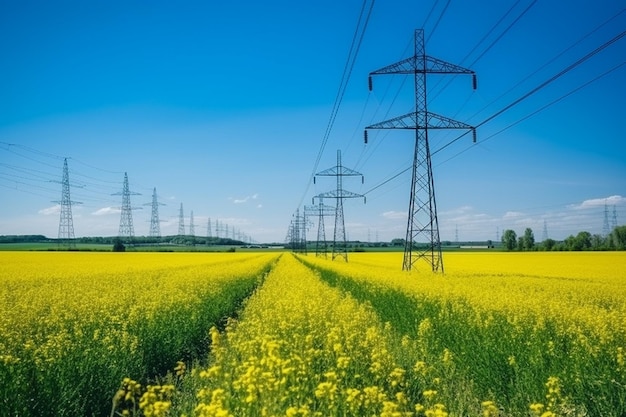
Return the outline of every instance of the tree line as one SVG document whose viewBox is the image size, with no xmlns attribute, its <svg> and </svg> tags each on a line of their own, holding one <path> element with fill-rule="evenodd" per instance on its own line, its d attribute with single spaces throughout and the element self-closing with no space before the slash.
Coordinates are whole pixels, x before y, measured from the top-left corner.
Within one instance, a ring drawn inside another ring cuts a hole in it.
<svg viewBox="0 0 626 417">
<path fill-rule="evenodd" d="M 626 250 L 626 225 L 615 227 L 609 235 L 605 236 L 597 234 L 592 234 L 586 231 L 582 231 L 575 235 L 571 235 L 562 241 L 558 241 L 549 238 L 538 243 L 535 241 L 534 234 L 531 228 L 526 228 L 523 235 L 518 236 L 514 230 L 508 229 L 503 232 L 501 241 L 504 248 L 509 251 L 533 251 L 537 250 L 544 251 L 575 251 L 598 250 Z"/>
</svg>

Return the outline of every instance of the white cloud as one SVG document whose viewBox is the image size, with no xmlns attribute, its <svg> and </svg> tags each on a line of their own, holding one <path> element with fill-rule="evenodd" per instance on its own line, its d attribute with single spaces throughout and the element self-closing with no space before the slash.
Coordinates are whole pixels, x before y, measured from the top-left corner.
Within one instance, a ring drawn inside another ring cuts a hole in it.
<svg viewBox="0 0 626 417">
<path fill-rule="evenodd" d="M 116 207 L 103 207 L 90 214 L 97 216 L 98 216 L 114 214 L 118 214 L 122 211 L 118 208 Z"/>
<path fill-rule="evenodd" d="M 579 204 L 575 204 L 568 206 L 571 208 L 577 210 L 601 207 L 617 205 L 621 205 L 626 203 L 626 198 L 619 195 L 614 195 L 604 198 L 588 199 Z"/>
<path fill-rule="evenodd" d="M 394 211 L 392 210 L 393 211 L 388 211 L 381 214 L 382 217 L 392 220 L 405 219 L 407 218 L 407 212 Z"/>
<path fill-rule="evenodd" d="M 259 209 L 263 207 L 263 205 L 262 204 L 258 204 L 257 207 L 258 209 L 259 207 Z"/>
<path fill-rule="evenodd" d="M 241 198 L 234 198 L 230 197 L 234 204 L 241 204 L 246 203 L 250 200 L 256 200 L 258 197 L 258 193 L 255 193 L 255 194 Z"/>
<path fill-rule="evenodd" d="M 438 213 L 441 215 L 446 215 L 450 216 L 455 215 L 460 215 L 465 214 L 472 211 L 473 209 L 471 206 L 467 205 L 445 211 Z"/>
<path fill-rule="evenodd" d="M 56 215 L 60 214 L 61 208 L 62 207 L 58 204 L 53 206 L 39 210 L 38 213 L 44 215 Z"/>
<path fill-rule="evenodd" d="M 503 219 L 513 219 L 521 217 L 525 215 L 524 213 L 515 211 L 509 211 L 504 214 Z"/>
</svg>

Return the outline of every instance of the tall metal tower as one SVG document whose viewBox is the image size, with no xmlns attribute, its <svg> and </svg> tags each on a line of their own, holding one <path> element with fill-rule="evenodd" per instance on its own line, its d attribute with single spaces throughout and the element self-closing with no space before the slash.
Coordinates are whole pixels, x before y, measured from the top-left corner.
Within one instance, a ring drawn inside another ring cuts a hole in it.
<svg viewBox="0 0 626 417">
<path fill-rule="evenodd" d="M 549 238 L 548 233 L 547 225 L 547 221 L 544 219 L 542 235 L 542 241 L 545 242 Z"/>
<path fill-rule="evenodd" d="M 194 224 L 193 209 L 190 213 L 190 220 L 189 235 L 193 237 L 195 236 L 195 226 Z"/>
<path fill-rule="evenodd" d="M 212 230 L 211 219 L 209 216 L 208 220 L 207 229 L 207 239 L 213 238 L 212 237 Z"/>
<path fill-rule="evenodd" d="M 127 173 L 125 171 L 124 177 L 123 189 L 121 193 L 115 193 L 111 195 L 122 195 L 121 217 L 118 235 L 120 238 L 127 237 L 131 242 L 134 236 L 134 229 L 132 215 L 132 210 L 136 208 L 131 207 L 130 195 L 140 195 L 140 193 L 132 192 L 130 191 Z"/>
<path fill-rule="evenodd" d="M 166 205 L 163 203 L 159 203 L 157 195 L 156 187 L 154 187 L 153 192 L 152 198 L 152 202 L 144 204 L 144 206 L 151 205 L 151 216 L 149 236 L 152 237 L 161 237 L 159 211 L 158 209 L 159 205 Z"/>
<path fill-rule="evenodd" d="M 348 191 L 343 189 L 343 177 L 348 176 L 361 176 L 362 184 L 364 179 L 362 174 L 358 172 L 343 166 L 341 159 L 341 151 L 337 150 L 337 166 L 316 173 L 314 177 L 314 184 L 316 176 L 336 176 L 337 185 L 336 190 L 322 193 L 312 198 L 315 204 L 315 198 L 332 198 L 336 199 L 335 214 L 335 223 L 333 245 L 332 256 L 332 260 L 339 256 L 343 257 L 346 262 L 348 261 L 346 236 L 343 205 L 343 200 L 347 198 L 363 198 L 365 203 L 365 196 Z"/>
<path fill-rule="evenodd" d="M 185 234 L 184 215 L 183 207 L 183 203 L 181 202 L 180 206 L 179 215 L 178 234 L 180 236 L 184 236 Z"/>
<path fill-rule="evenodd" d="M 473 71 L 426 55 L 423 29 L 417 29 L 414 37 L 415 47 L 413 56 L 393 64 L 369 73 L 369 89 L 372 90 L 372 76 L 386 74 L 414 74 L 414 86 L 415 110 L 407 114 L 365 127 L 365 144 L 368 140 L 367 129 L 415 129 L 415 142 L 413 160 L 411 188 L 403 264 L 403 270 L 411 270 L 414 264 L 421 259 L 427 261 L 433 272 L 444 272 L 436 205 L 428 131 L 432 129 L 467 129 L 472 131 L 474 142 L 476 138 L 475 128 L 467 124 L 427 111 L 427 74 L 471 74 L 473 78 L 473 87 L 476 88 L 476 77 Z"/>
<path fill-rule="evenodd" d="M 71 209 L 72 203 L 77 204 L 82 204 L 79 202 L 72 202 L 70 195 L 70 187 L 68 166 L 67 162 L 67 158 L 64 158 L 63 170 L 61 183 L 62 187 L 61 200 L 55 202 L 61 205 L 60 217 L 58 233 L 58 244 L 59 248 L 63 246 L 69 249 L 76 247 L 73 223 L 72 208 Z"/>
<path fill-rule="evenodd" d="M 609 213 L 607 205 L 605 201 L 604 212 L 604 217 L 602 235 L 603 237 L 607 237 L 610 233 L 609 218 Z"/>
<path fill-rule="evenodd" d="M 306 215 L 300 213 L 300 209 L 298 207 L 290 224 L 290 228 L 288 234 L 288 241 L 290 245 L 293 252 L 297 252 L 307 254 L 306 233 Z"/>
<path fill-rule="evenodd" d="M 614 230 L 617 226 L 617 214 L 616 207 L 614 204 L 613 209 L 612 216 L 611 229 L 612 230 Z"/>
<path fill-rule="evenodd" d="M 324 217 L 335 215 L 335 207 L 330 206 L 323 204 L 323 197 L 320 197 L 317 205 L 305 206 L 305 213 L 315 216 L 318 216 L 318 228 L 315 249 L 316 256 L 327 258 L 328 248 L 328 244 L 326 240 Z"/>
</svg>

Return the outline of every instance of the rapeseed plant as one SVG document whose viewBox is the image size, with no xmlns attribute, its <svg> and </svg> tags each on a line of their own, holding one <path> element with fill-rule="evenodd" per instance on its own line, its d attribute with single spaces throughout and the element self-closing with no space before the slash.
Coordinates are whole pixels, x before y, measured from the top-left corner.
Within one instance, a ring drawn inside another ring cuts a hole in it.
<svg viewBox="0 0 626 417">
<path fill-rule="evenodd" d="M 319 271 L 323 280 L 352 294 L 361 301 L 370 303 L 383 320 L 391 323 L 399 346 L 393 356 L 412 372 L 413 378 L 423 386 L 437 391 L 440 402 L 450 406 L 451 412 L 424 403 L 420 413 L 431 412 L 462 414 L 496 413 L 493 409 L 481 405 L 483 399 L 491 399 L 502 413 L 524 413 L 535 398 L 543 395 L 544 383 L 548 377 L 554 377 L 552 403 L 545 401 L 543 412 L 558 413 L 553 403 L 563 401 L 572 413 L 621 417 L 626 411 L 626 391 L 615 388 L 625 386 L 623 346 L 626 342 L 626 269 L 616 267 L 626 263 L 626 253 L 449 253 L 445 253 L 447 274 L 442 276 L 418 271 L 407 273 L 399 270 L 401 254 L 355 253 L 348 265 L 309 256 L 302 258 L 305 263 Z M 568 392 L 567 401 L 562 397 L 556 401 L 557 380 L 560 392 Z"/>
<path fill-rule="evenodd" d="M 244 298 L 250 294 L 277 255 L 233 254 L 83 253 L 1 252 L 0 257 L 0 396 L 0 407 L 2 415 L 40 416 L 105 415 L 110 409 L 112 395 L 125 375 L 143 381 L 171 370 L 177 361 L 194 359 L 206 351 L 208 344 L 206 330 L 236 309 Z M 166 401 L 145 403 L 145 411 L 157 416 L 166 412 Z M 139 398 L 135 398 L 134 408 L 125 408 L 126 413 L 139 413 Z M 181 378 L 185 370 L 184 364 L 179 363 L 176 371 Z"/>
</svg>

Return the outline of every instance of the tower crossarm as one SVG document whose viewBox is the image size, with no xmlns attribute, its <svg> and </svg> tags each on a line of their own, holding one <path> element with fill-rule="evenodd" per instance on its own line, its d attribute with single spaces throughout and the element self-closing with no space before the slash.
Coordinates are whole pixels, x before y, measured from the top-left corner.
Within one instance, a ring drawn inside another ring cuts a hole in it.
<svg viewBox="0 0 626 417">
<path fill-rule="evenodd" d="M 331 216 L 335 214 L 336 207 L 327 205 L 323 204 L 319 204 L 310 206 L 305 206 L 305 211 L 307 215 L 327 216 Z M 315 198 L 320 196 L 316 196 Z"/>
<path fill-rule="evenodd" d="M 317 176 L 335 176 L 339 175 L 346 176 L 362 176 L 362 174 L 356 171 L 351 169 L 344 166 L 337 167 L 336 166 L 331 168 L 321 171 L 315 174 Z"/>
<path fill-rule="evenodd" d="M 429 129 L 465 129 L 475 131 L 475 128 L 467 124 L 435 113 L 429 112 L 426 115 L 427 126 L 419 126 L 419 121 L 424 119 L 422 111 L 416 113 L 413 112 L 384 121 L 365 127 L 366 130 L 373 129 Z"/>
<path fill-rule="evenodd" d="M 323 193 L 318 194 L 315 198 L 333 198 L 337 199 L 352 198 L 363 198 L 365 203 L 366 196 L 342 189 L 337 190 L 333 190 Z"/>
<path fill-rule="evenodd" d="M 413 56 L 369 73 L 368 83 L 370 92 L 373 88 L 372 76 L 376 75 L 397 74 L 424 74 L 428 73 L 435 74 L 468 74 L 472 75 L 473 89 L 477 89 L 477 81 L 475 71 L 429 56 Z"/>
</svg>

